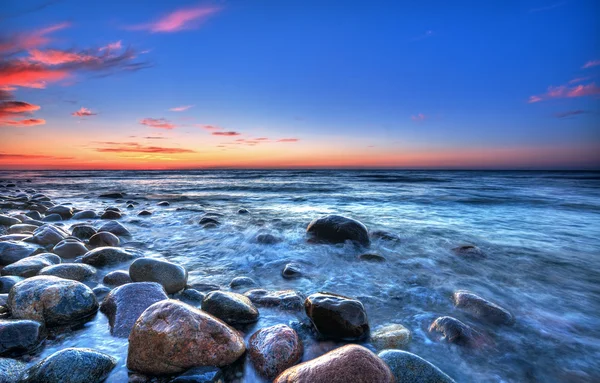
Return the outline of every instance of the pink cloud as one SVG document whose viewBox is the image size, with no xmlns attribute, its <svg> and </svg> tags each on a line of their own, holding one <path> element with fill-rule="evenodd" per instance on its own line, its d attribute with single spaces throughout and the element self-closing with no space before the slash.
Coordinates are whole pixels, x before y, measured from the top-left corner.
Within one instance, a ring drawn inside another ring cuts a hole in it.
<svg viewBox="0 0 600 383">
<path fill-rule="evenodd" d="M 45 45 L 52 41 L 52 39 L 46 35 L 48 35 L 56 31 L 69 27 L 71 23 L 65 22 L 64 23 L 56 24 L 46 28 L 32 32 L 15 34 L 6 42 L 0 40 L 0 52 L 17 52 L 23 50 L 31 49 Z"/>
<path fill-rule="evenodd" d="M 600 65 L 600 60 L 593 60 L 585 63 L 582 68 L 585 69 L 593 67 Z"/>
<path fill-rule="evenodd" d="M 141 120 L 140 119 L 140 124 L 148 126 L 153 128 L 157 128 L 170 130 L 176 128 L 176 125 L 175 125 L 163 118 L 156 119 L 152 118 L 145 118 Z"/>
<path fill-rule="evenodd" d="M 574 84 L 586 81 L 592 78 L 589 76 L 587 77 L 581 77 L 575 78 L 569 81 L 568 83 L 570 84 Z"/>
<path fill-rule="evenodd" d="M 81 107 L 78 111 L 71 113 L 74 116 L 81 117 L 85 117 L 90 116 L 97 115 L 97 113 L 93 113 L 90 109 L 83 107 Z"/>
<path fill-rule="evenodd" d="M 277 142 L 297 142 L 300 140 L 297 138 L 285 138 L 277 140 Z"/>
<path fill-rule="evenodd" d="M 40 64 L 31 63 L 21 60 L 13 60 L 0 63 L 0 87 L 5 87 L 12 88 L 16 86 L 32 88 L 45 88 L 47 83 L 55 82 L 63 80 L 70 76 L 69 70 L 58 68 L 50 68 Z"/>
<path fill-rule="evenodd" d="M 103 51 L 105 50 L 109 51 L 120 50 L 122 47 L 122 41 L 120 40 L 113 43 L 110 43 L 103 47 L 99 48 L 99 51 Z"/>
<path fill-rule="evenodd" d="M 553 87 L 555 86 L 550 86 L 545 94 L 530 96 L 528 102 L 533 103 L 555 98 L 574 98 L 592 96 L 600 96 L 600 88 L 595 83 L 585 84 L 586 85 L 581 84 L 573 87 L 571 87 L 564 85 Z"/>
<path fill-rule="evenodd" d="M 168 109 L 170 110 L 168 111 L 179 112 L 185 111 L 189 109 L 194 105 L 186 105 L 184 106 L 175 107 Z"/>
<path fill-rule="evenodd" d="M 42 125 L 46 123 L 47 122 L 43 119 L 27 119 L 23 120 L 6 120 L 0 121 L 0 126 L 15 126 L 19 127 L 28 126 Z"/>
<path fill-rule="evenodd" d="M 233 131 L 225 131 L 219 132 L 213 132 L 212 135 L 219 136 L 237 136 L 241 135 L 241 133 Z"/>
<path fill-rule="evenodd" d="M 3 117 L 15 114 L 31 113 L 40 109 L 40 106 L 21 101 L 6 101 L 4 102 L 0 102 L 0 117 Z"/>
<path fill-rule="evenodd" d="M 529 103 L 534 103 L 539 102 L 543 100 L 541 97 L 537 96 L 530 96 L 528 102 Z"/>
<path fill-rule="evenodd" d="M 204 129 L 209 130 L 220 130 L 223 129 L 217 126 L 211 125 L 195 124 L 194 126 Z"/>
<path fill-rule="evenodd" d="M 217 7 L 195 7 L 176 10 L 153 23 L 144 24 L 131 27 L 130 29 L 139 30 L 147 30 L 154 33 L 176 32 L 177 31 L 196 28 L 198 25 L 212 15 L 221 10 Z"/>
<path fill-rule="evenodd" d="M 427 118 L 424 114 L 420 113 L 416 115 L 412 115 L 411 118 L 414 121 L 422 121 L 426 119 Z"/>
<path fill-rule="evenodd" d="M 29 51 L 30 56 L 28 57 L 29 61 L 36 62 L 47 65 L 57 65 L 69 63 L 81 63 L 83 62 L 97 60 L 97 58 L 93 56 L 82 53 L 78 53 L 56 50 L 46 50 L 42 51 L 40 50 L 34 49 Z"/>
<path fill-rule="evenodd" d="M 564 118 L 587 113 L 587 111 L 583 110 L 571 110 L 573 111 L 569 111 L 557 113 L 556 112 L 555 117 L 560 118 Z"/>
</svg>

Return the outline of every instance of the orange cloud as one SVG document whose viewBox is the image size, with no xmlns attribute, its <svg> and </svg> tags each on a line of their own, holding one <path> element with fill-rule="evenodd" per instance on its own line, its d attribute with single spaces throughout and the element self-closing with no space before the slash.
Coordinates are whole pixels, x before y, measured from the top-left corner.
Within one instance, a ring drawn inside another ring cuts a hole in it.
<svg viewBox="0 0 600 383">
<path fill-rule="evenodd" d="M 85 117 L 90 116 L 97 115 L 97 113 L 93 113 L 90 109 L 83 107 L 81 107 L 78 111 L 71 113 L 74 116 L 81 117 Z"/>
<path fill-rule="evenodd" d="M 154 33 L 165 33 L 196 28 L 199 24 L 210 16 L 221 10 L 217 7 L 195 7 L 193 8 L 179 9 L 163 17 L 155 22 L 130 27 L 129 29 L 138 30 L 147 30 Z"/>
<path fill-rule="evenodd" d="M 28 154 L 22 154 L 4 153 L 0 153 L 0 161 L 5 160 L 15 160 L 13 159 L 22 160 L 46 159 L 63 160 L 69 160 L 74 158 L 72 157 L 64 157 L 48 155 Z"/>
<path fill-rule="evenodd" d="M 45 88 L 48 83 L 60 81 L 67 78 L 71 75 L 68 70 L 57 68 L 51 68 L 38 64 L 31 63 L 21 60 L 14 60 L 0 63 L 0 87 L 13 87 L 15 86 L 33 88 Z"/>
<path fill-rule="evenodd" d="M 593 67 L 600 65 L 600 60 L 593 60 L 585 63 L 582 68 L 585 69 Z"/>
<path fill-rule="evenodd" d="M 550 86 L 545 94 L 539 95 L 530 96 L 528 102 L 533 103 L 555 98 L 573 98 L 591 96 L 600 96 L 600 88 L 594 82 L 589 84 L 583 85 L 583 84 L 572 87 L 565 85 L 558 86 L 556 87 Z"/>
<path fill-rule="evenodd" d="M 426 119 L 427 118 L 424 114 L 420 113 L 416 115 L 412 115 L 411 118 L 414 121 L 422 121 Z"/>
<path fill-rule="evenodd" d="M 97 58 L 93 56 L 81 53 L 76 53 L 58 50 L 47 50 L 43 51 L 36 49 L 34 49 L 29 51 L 30 56 L 28 58 L 29 61 L 37 62 L 42 64 L 51 65 L 57 65 L 69 63 L 80 63 L 88 61 L 96 60 Z"/>
<path fill-rule="evenodd" d="M 233 131 L 221 131 L 223 132 L 217 131 L 219 132 L 213 132 L 212 135 L 219 136 L 237 136 L 241 135 L 241 133 Z"/>
<path fill-rule="evenodd" d="M 0 121 L 0 125 L 3 126 L 14 126 L 21 127 L 28 126 L 43 125 L 47 122 L 43 119 L 26 119 L 24 120 L 8 120 Z"/>
<path fill-rule="evenodd" d="M 172 154 L 191 153 L 195 153 L 195 151 L 189 149 L 179 148 L 164 147 L 152 146 L 144 146 L 137 143 L 127 142 L 123 143 L 109 142 L 105 142 L 101 143 L 108 147 L 99 148 L 95 148 L 95 151 L 99 152 L 110 153 L 139 153 L 162 154 Z"/>
<path fill-rule="evenodd" d="M 174 107 L 169 109 L 169 111 L 178 112 L 186 111 L 187 110 L 193 106 L 194 105 L 186 105 L 184 106 Z"/>
<path fill-rule="evenodd" d="M 154 128 L 157 128 L 170 130 L 176 128 L 176 126 L 165 119 L 163 118 L 156 119 L 152 118 L 145 118 L 141 120 L 140 119 L 140 124 Z"/>
<path fill-rule="evenodd" d="M 64 23 L 56 24 L 46 28 L 33 32 L 16 34 L 10 37 L 6 42 L 0 40 L 0 52 L 17 52 L 23 50 L 31 49 L 45 45 L 52 41 L 52 39 L 46 35 L 48 35 L 56 31 L 69 27 L 70 23 L 66 22 Z"/>
</svg>

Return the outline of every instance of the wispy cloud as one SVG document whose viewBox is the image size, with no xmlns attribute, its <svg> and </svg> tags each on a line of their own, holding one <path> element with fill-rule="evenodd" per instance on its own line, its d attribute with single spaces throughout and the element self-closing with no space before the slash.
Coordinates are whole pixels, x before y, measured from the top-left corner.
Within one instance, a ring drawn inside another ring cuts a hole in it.
<svg viewBox="0 0 600 383">
<path fill-rule="evenodd" d="M 581 77 L 575 78 L 569 81 L 568 83 L 570 84 L 574 84 L 584 82 L 589 80 L 593 77 L 588 76 L 586 77 Z"/>
<path fill-rule="evenodd" d="M 31 118 L 33 119 L 17 120 L 6 120 L 0 121 L 0 126 L 9 126 L 24 127 L 40 125 L 43 125 L 47 122 L 43 119 L 39 119 Z"/>
<path fill-rule="evenodd" d="M 173 129 L 177 127 L 176 125 L 163 118 L 157 118 L 159 119 L 151 118 L 145 118 L 141 120 L 140 119 L 140 124 L 154 128 L 166 129 L 169 130 Z"/>
<path fill-rule="evenodd" d="M 38 64 L 31 63 L 20 60 L 13 60 L 11 61 L 0 62 L 0 87 L 19 87 L 36 88 L 41 89 L 46 87 L 47 83 L 57 82 L 67 78 L 71 75 L 68 70 L 55 68 L 51 68 Z"/>
<path fill-rule="evenodd" d="M 64 22 L 31 32 L 25 32 L 14 34 L 6 38 L 0 38 L 0 53 L 15 53 L 24 50 L 36 48 L 50 43 L 53 39 L 48 36 L 54 32 L 64 29 L 70 26 L 70 23 Z"/>
<path fill-rule="evenodd" d="M 234 131 L 216 131 L 218 132 L 213 132 L 212 135 L 219 136 L 237 136 L 241 135 L 241 133 Z"/>
<path fill-rule="evenodd" d="M 572 86 L 564 85 L 553 87 L 555 86 L 549 86 L 546 93 L 538 95 L 530 96 L 528 103 L 534 103 L 550 99 L 561 98 L 574 98 L 590 96 L 600 96 L 600 88 L 594 82 L 589 84 Z"/>
<path fill-rule="evenodd" d="M 166 15 L 154 22 L 132 26 L 127 29 L 136 30 L 146 30 L 155 33 L 167 33 L 197 28 L 200 24 L 208 18 L 221 10 L 221 8 L 215 7 L 200 7 L 185 8 L 176 10 Z"/>
<path fill-rule="evenodd" d="M 99 48 L 99 51 L 104 51 L 106 50 L 111 51 L 120 50 L 122 47 L 122 41 L 120 40 L 115 42 L 107 44 L 108 45 Z M 144 52 L 139 52 L 142 53 Z"/>
<path fill-rule="evenodd" d="M 73 159 L 75 157 L 52 156 L 53 155 L 30 154 L 24 154 L 6 153 L 0 152 L 0 160 L 9 160 L 13 159 L 20 160 L 25 160 L 44 159 L 67 160 Z"/>
<path fill-rule="evenodd" d="M 412 115 L 411 118 L 414 121 L 422 121 L 426 119 L 427 117 L 427 116 L 421 113 L 420 113 L 416 115 Z"/>
<path fill-rule="evenodd" d="M 563 2 L 556 3 L 541 7 L 535 8 L 533 8 L 529 10 L 529 13 L 533 13 L 546 11 L 551 10 L 557 8 L 566 4 L 567 3 L 563 1 Z"/>
<path fill-rule="evenodd" d="M 149 139 L 167 139 L 167 137 L 155 136 L 146 136 L 142 138 Z"/>
<path fill-rule="evenodd" d="M 582 69 L 586 69 L 594 67 L 600 65 L 600 60 L 592 60 L 587 62 L 583 65 Z"/>
<path fill-rule="evenodd" d="M 70 113 L 74 116 L 81 117 L 85 117 L 97 115 L 98 114 L 93 112 L 89 109 L 84 107 L 81 107 L 79 110 L 72 113 Z"/>
<path fill-rule="evenodd" d="M 192 105 L 186 105 L 184 106 L 174 107 L 169 109 L 169 111 L 178 112 L 182 112 L 187 110 L 194 106 Z"/>
<path fill-rule="evenodd" d="M 283 138 L 276 141 L 278 142 L 289 143 L 293 142 L 297 142 L 300 140 L 297 138 Z"/>
<path fill-rule="evenodd" d="M 573 116 L 589 113 L 587 111 L 583 110 L 571 110 L 573 111 L 568 111 L 557 113 L 556 112 L 555 117 L 560 119 Z"/>
<path fill-rule="evenodd" d="M 40 109 L 40 106 L 21 101 L 4 101 L 0 103 L 0 126 L 12 126 L 21 127 L 39 125 L 45 124 L 45 120 L 41 119 L 17 119 L 23 117 L 23 115 L 32 113 Z"/>
<path fill-rule="evenodd" d="M 194 124 L 194 126 L 204 129 L 212 131 L 216 130 L 220 130 L 223 129 L 217 126 L 211 125 L 198 124 Z"/>
<path fill-rule="evenodd" d="M 99 142 L 105 146 L 103 147 L 94 148 L 95 151 L 105 153 L 137 153 L 160 154 L 174 154 L 195 153 L 195 151 L 189 149 L 169 147 L 151 146 L 145 146 L 138 143 L 128 142 L 121 143 L 113 142 Z"/>
</svg>

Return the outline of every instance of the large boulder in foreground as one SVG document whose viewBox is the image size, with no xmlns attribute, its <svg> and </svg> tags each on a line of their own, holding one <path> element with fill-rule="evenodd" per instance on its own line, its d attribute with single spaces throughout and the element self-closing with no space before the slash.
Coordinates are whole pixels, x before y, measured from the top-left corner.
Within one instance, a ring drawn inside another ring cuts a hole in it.
<svg viewBox="0 0 600 383">
<path fill-rule="evenodd" d="M 0 355 L 5 356 L 18 356 L 32 351 L 36 349 L 44 338 L 44 329 L 40 322 L 29 320 L 4 320 L 0 319 Z"/>
<path fill-rule="evenodd" d="M 395 379 L 389 367 L 376 355 L 364 347 L 352 344 L 338 348 L 310 361 L 294 366 L 286 370 L 275 379 L 272 383 L 346 383 L 350 382 L 357 383 L 394 383 Z"/>
<path fill-rule="evenodd" d="M 30 243 L 9 240 L 0 242 L 0 266 L 8 265 L 30 256 L 43 252 L 44 250 L 43 248 L 37 245 Z"/>
<path fill-rule="evenodd" d="M 153 304 L 162 300 L 168 299 L 168 297 L 160 284 L 153 282 L 127 283 L 114 289 L 107 295 L 101 305 L 101 311 L 108 317 L 112 335 L 118 337 L 128 337 L 136 321 L 145 310 Z"/>
<path fill-rule="evenodd" d="M 57 326 L 79 322 L 93 315 L 98 310 L 98 303 L 92 290 L 82 283 L 51 276 L 36 276 L 17 283 L 10 291 L 8 299 L 8 306 L 12 313 L 12 317 L 16 319 L 32 319 L 43 323 L 48 327 Z"/>
<path fill-rule="evenodd" d="M 231 325 L 238 324 L 245 324 L 257 322 L 259 316 L 259 312 L 252 303 L 246 296 L 240 294 L 217 290 L 206 295 L 202 302 L 202 310 L 203 310 Z"/>
<path fill-rule="evenodd" d="M 70 207 L 62 205 L 57 205 L 50 208 L 46 211 L 46 215 L 55 214 L 56 214 L 60 215 L 63 220 L 67 220 L 73 217 L 73 209 Z"/>
<path fill-rule="evenodd" d="M 37 363 L 24 373 L 22 377 L 23 383 L 99 383 L 104 381 L 108 376 L 117 363 L 117 359 L 111 356 L 91 349 L 83 348 L 68 348 L 58 351 Z"/>
<path fill-rule="evenodd" d="M 188 277 L 187 270 L 182 266 L 169 262 L 152 258 L 138 258 L 130 266 L 129 271 L 129 275 L 134 282 L 155 282 L 160 283 L 168 294 L 172 294 L 184 289 L 186 285 Z"/>
<path fill-rule="evenodd" d="M 390 368 L 395 377 L 397 382 L 414 383 L 455 383 L 455 381 L 434 365 L 417 355 L 401 350 L 385 350 L 378 354 L 378 355 Z"/>
<path fill-rule="evenodd" d="M 260 329 L 251 336 L 248 343 L 248 352 L 251 360 L 255 368 L 260 375 L 267 378 L 272 379 L 288 368 L 296 364 L 301 360 L 303 353 L 303 346 L 296 332 L 287 325 L 280 324 L 273 326 Z"/>
<path fill-rule="evenodd" d="M 514 323 L 514 317 L 509 311 L 471 292 L 463 290 L 458 290 L 453 295 L 453 301 L 456 307 L 467 312 L 471 315 L 486 322 L 498 325 L 510 325 Z"/>
<path fill-rule="evenodd" d="M 366 226 L 357 220 L 337 215 L 327 215 L 313 220 L 307 227 L 307 233 L 315 240 L 333 243 L 342 243 L 348 240 L 366 246 L 370 245 L 370 240 Z"/>
<path fill-rule="evenodd" d="M 307 315 L 314 325 L 317 330 L 323 337 L 338 340 L 359 340 L 365 338 L 369 333 L 369 327 L 368 318 L 364 307 L 360 301 L 347 297 L 339 295 L 327 293 L 316 293 L 309 296 L 305 301 L 305 310 Z"/>
<path fill-rule="evenodd" d="M 224 366 L 234 362 L 246 351 L 243 339 L 238 333 L 223 322 L 207 313 L 181 302 L 174 300 L 164 300 L 154 304 L 145 311 L 136 322 L 129 337 L 129 345 L 127 363 L 129 369 L 145 374 L 156 375 L 164 375 L 180 373 L 197 366 Z"/>
</svg>

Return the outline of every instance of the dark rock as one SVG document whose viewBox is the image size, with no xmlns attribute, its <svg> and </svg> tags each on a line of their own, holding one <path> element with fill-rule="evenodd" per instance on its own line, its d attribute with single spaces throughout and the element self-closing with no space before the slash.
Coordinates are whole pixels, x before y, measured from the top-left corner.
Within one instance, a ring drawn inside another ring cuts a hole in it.
<svg viewBox="0 0 600 383">
<path fill-rule="evenodd" d="M 79 225 L 81 226 L 77 226 L 72 229 L 72 235 L 75 237 L 83 240 L 91 238 L 95 233 L 96 235 L 96 229 L 91 226 L 87 225 Z"/>
<path fill-rule="evenodd" d="M 78 263 L 65 263 L 46 267 L 41 270 L 37 275 L 45 275 L 54 276 L 65 279 L 78 281 L 82 282 L 88 280 L 92 278 L 96 275 L 96 269 L 89 265 Z"/>
<path fill-rule="evenodd" d="M 168 383 L 224 383 L 223 374 L 220 368 L 216 367 L 206 366 L 201 367 L 196 367 L 189 370 L 173 379 Z"/>
<path fill-rule="evenodd" d="M 315 327 L 322 336 L 337 340 L 361 340 L 369 334 L 369 325 L 367 315 L 364 307 L 360 301 L 347 297 L 339 295 L 327 293 L 316 293 L 309 296 L 305 302 L 305 311 Z"/>
<path fill-rule="evenodd" d="M 22 224 L 11 225 L 8 231 L 9 234 L 18 234 L 31 233 L 35 230 L 36 230 L 38 226 L 29 224 L 22 223 Z"/>
<path fill-rule="evenodd" d="M 291 328 L 286 325 L 282 324 L 260 329 L 251 336 L 248 342 L 248 353 L 253 364 L 258 373 L 262 376 L 270 379 L 274 378 L 288 368 L 296 364 L 301 360 L 303 353 L 303 346 L 296 332 Z"/>
<path fill-rule="evenodd" d="M 396 382 L 417 383 L 455 383 L 455 381 L 431 363 L 420 357 L 412 353 L 400 350 L 386 350 L 378 354 L 378 355 L 390 368 L 395 377 Z"/>
<path fill-rule="evenodd" d="M 301 277 L 303 275 L 302 266 L 296 263 L 287 263 L 282 271 L 282 276 L 287 279 L 292 279 Z"/>
<path fill-rule="evenodd" d="M 39 271 L 48 266 L 59 264 L 61 261 L 57 255 L 50 253 L 43 253 L 34 256 L 28 257 L 7 266 L 2 269 L 2 275 L 11 275 L 26 278 L 32 277 L 38 274 Z"/>
<path fill-rule="evenodd" d="M 138 213 L 138 216 L 147 216 L 152 215 L 152 212 L 151 212 L 147 210 L 143 210 Z"/>
<path fill-rule="evenodd" d="M 261 234 L 256 235 L 256 242 L 260 243 L 261 244 L 275 244 L 281 241 L 280 240 L 280 239 L 275 236 L 271 234 L 265 233 Z"/>
<path fill-rule="evenodd" d="M 104 285 L 116 286 L 120 286 L 129 283 L 133 282 L 130 277 L 128 272 L 124 270 L 117 270 L 108 273 L 104 276 L 103 281 Z"/>
<path fill-rule="evenodd" d="M 388 241 L 401 241 L 400 237 L 395 234 L 387 232 L 387 231 L 380 230 L 377 230 L 370 232 L 370 236 L 375 239 L 378 239 Z"/>
<path fill-rule="evenodd" d="M 482 340 L 482 336 L 480 333 L 464 323 L 455 318 L 447 316 L 436 318 L 429 328 L 429 332 L 433 334 L 439 340 L 445 341 L 463 346 L 478 346 Z"/>
<path fill-rule="evenodd" d="M 256 286 L 257 284 L 252 278 L 243 276 L 241 277 L 237 277 L 233 279 L 230 283 L 230 287 L 233 289 L 237 289 L 238 288 Z"/>
<path fill-rule="evenodd" d="M 103 267 L 108 265 L 112 265 L 132 260 L 137 257 L 134 254 L 128 251 L 121 248 L 113 247 L 100 247 L 89 251 L 83 255 L 81 260 L 83 263 L 91 265 L 97 267 Z"/>
<path fill-rule="evenodd" d="M 102 301 L 110 292 L 111 288 L 108 287 L 103 285 L 99 285 L 95 287 L 94 286 L 93 292 L 96 297 L 98 301 Z"/>
<path fill-rule="evenodd" d="M 1 214 L 0 215 L 0 225 L 3 226 L 10 226 L 18 224 L 22 223 L 20 222 L 22 221 L 16 218 Z"/>
<path fill-rule="evenodd" d="M 127 363 L 127 367 L 132 370 L 147 374 L 157 375 L 176 374 L 187 370 L 193 367 L 206 366 L 225 366 L 234 362 L 246 351 L 243 339 L 236 331 L 209 314 L 186 304 L 175 300 L 165 300 L 154 304 L 144 311 L 134 326 L 129 337 L 129 345 Z"/>
<path fill-rule="evenodd" d="M 145 310 L 153 304 L 168 298 L 163 288 L 160 284 L 153 282 L 142 282 L 138 283 L 131 283 L 125 284 L 114 289 L 108 294 L 102 303 L 101 310 L 108 317 L 112 335 L 118 337 L 128 337 L 135 322 Z"/>
<path fill-rule="evenodd" d="M 56 213 L 51 213 L 53 214 L 48 214 L 43 218 L 42 219 L 43 222 L 58 222 L 63 220 L 61 216 L 62 215 L 60 215 Z"/>
<path fill-rule="evenodd" d="M 69 259 L 78 257 L 86 253 L 88 250 L 83 243 L 79 242 L 80 241 L 66 239 L 60 242 L 54 247 L 52 251 L 56 254 L 63 258 Z"/>
<path fill-rule="evenodd" d="M 391 349 L 402 348 L 408 345 L 411 339 L 411 332 L 406 328 L 400 324 L 392 324 L 380 327 L 371 333 L 371 341 L 375 348 L 379 350 L 386 349 Z"/>
<path fill-rule="evenodd" d="M 131 235 L 129 231 L 122 225 L 118 222 L 114 221 L 110 221 L 106 223 L 97 231 L 100 232 L 109 232 L 115 235 L 120 236 L 129 236 Z"/>
<path fill-rule="evenodd" d="M 33 237 L 32 239 L 34 242 L 44 246 L 49 245 L 55 245 L 68 237 L 70 235 L 63 229 L 58 227 L 50 224 L 45 225 L 37 228 L 33 233 Z"/>
<path fill-rule="evenodd" d="M 111 210 L 107 210 L 103 212 L 103 213 L 100 217 L 101 219 L 105 219 L 112 220 L 119 219 L 121 218 L 121 214 L 118 212 Z"/>
<path fill-rule="evenodd" d="M 71 218 L 73 215 L 73 209 L 70 207 L 62 205 L 56 205 L 47 210 L 46 213 L 47 216 L 51 214 L 56 214 L 60 215 L 63 220 L 67 220 Z"/>
<path fill-rule="evenodd" d="M 249 211 L 248 210 L 244 208 L 240 208 L 237 213 L 240 214 L 249 214 Z"/>
<path fill-rule="evenodd" d="M 452 249 L 452 250 L 456 255 L 467 258 L 483 258 L 485 257 L 485 253 L 479 248 L 473 245 L 464 245 Z"/>
<path fill-rule="evenodd" d="M 34 244 L 24 242 L 20 242 L 8 240 L 9 241 L 0 242 L 0 265 L 8 265 L 28 257 L 42 252 L 44 249 Z"/>
<path fill-rule="evenodd" d="M 125 197 L 126 193 L 117 192 L 113 192 L 111 193 L 105 193 L 100 195 L 99 198 L 118 199 L 126 198 Z"/>
<path fill-rule="evenodd" d="M 24 279 L 23 277 L 15 276 L 4 276 L 0 277 L 0 294 L 7 294 L 14 285 Z"/>
<path fill-rule="evenodd" d="M 17 356 L 32 352 L 39 346 L 44 337 L 44 330 L 42 325 L 38 322 L 30 320 L 0 320 L 0 355 L 5 356 Z"/>
<path fill-rule="evenodd" d="M 33 237 L 29 234 L 8 234 L 6 235 L 1 235 L 0 238 L 0 242 L 9 241 L 14 241 L 19 242 L 29 240 Z"/>
<path fill-rule="evenodd" d="M 98 308 L 98 304 L 95 296 L 91 289 L 79 282 L 50 276 L 36 276 L 17 283 L 10 291 L 8 305 L 12 313 L 12 317 L 18 319 L 29 319 L 41 322 L 50 327 L 78 322 L 95 314 Z"/>
<path fill-rule="evenodd" d="M 37 363 L 24 373 L 23 378 L 23 383 L 100 383 L 104 381 L 108 376 L 117 363 L 117 359 L 109 355 L 85 348 L 66 348 L 55 353 Z"/>
<path fill-rule="evenodd" d="M 90 246 L 94 247 L 103 247 L 112 246 L 114 247 L 119 246 L 120 242 L 119 238 L 115 235 L 109 232 L 99 232 L 90 237 L 88 242 Z"/>
<path fill-rule="evenodd" d="M 171 204 L 167 201 L 162 201 L 156 204 L 159 206 L 168 206 Z"/>
<path fill-rule="evenodd" d="M 27 366 L 26 364 L 17 360 L 6 358 L 0 358 L 0 383 L 22 383 L 21 379 L 22 373 L 26 370 Z"/>
<path fill-rule="evenodd" d="M 43 218 L 40 212 L 36 211 L 30 211 L 24 214 L 32 219 L 36 220 L 40 220 Z"/>
<path fill-rule="evenodd" d="M 179 265 L 169 262 L 152 258 L 138 258 L 130 266 L 129 271 L 129 275 L 134 282 L 158 282 L 163 286 L 168 294 L 173 294 L 185 288 L 187 282 L 188 274 L 186 269 Z"/>
<path fill-rule="evenodd" d="M 187 288 L 182 291 L 174 295 L 173 298 L 194 306 L 200 305 L 204 298 L 205 294 L 195 289 Z"/>
<path fill-rule="evenodd" d="M 307 232 L 313 239 L 333 243 L 341 243 L 349 240 L 365 246 L 369 246 L 370 242 L 367 228 L 360 222 L 353 219 L 335 215 L 328 215 L 314 220 L 308 225 Z"/>
<path fill-rule="evenodd" d="M 119 208 L 117 207 L 108 207 L 104 210 L 107 211 L 121 212 Z"/>
<path fill-rule="evenodd" d="M 99 217 L 98 216 L 95 211 L 89 210 L 83 210 L 85 211 L 80 211 L 74 214 L 72 218 L 76 220 L 83 219 L 96 219 Z"/>
<path fill-rule="evenodd" d="M 292 311 L 301 311 L 304 307 L 305 297 L 293 290 L 270 291 L 263 289 L 253 289 L 246 292 L 244 295 L 250 299 L 256 306 L 263 307 L 275 307 Z"/>
<path fill-rule="evenodd" d="M 375 383 L 394 383 L 395 379 L 389 367 L 376 355 L 364 347 L 352 344 L 338 348 L 310 361 L 289 368 L 276 378 L 272 383 L 346 383 L 350 382 Z"/>
<path fill-rule="evenodd" d="M 359 257 L 360 260 L 372 262 L 385 262 L 386 260 L 386 258 L 378 254 L 370 253 L 364 253 L 366 254 L 361 254 Z"/>
<path fill-rule="evenodd" d="M 199 224 L 205 226 L 209 224 L 215 225 L 219 225 L 220 223 L 217 219 L 210 217 L 204 217 L 200 219 Z"/>
<path fill-rule="evenodd" d="M 249 299 L 245 296 L 240 294 L 230 292 L 218 291 L 214 291 L 206 295 L 202 303 L 202 310 L 205 311 L 229 324 L 245 324 L 257 322 L 259 316 L 259 312 Z"/>
<path fill-rule="evenodd" d="M 456 307 L 467 312 L 471 315 L 486 322 L 498 325 L 510 325 L 514 323 L 514 318 L 510 312 L 503 308 L 469 291 L 460 290 L 453 293 L 453 301 Z"/>
</svg>

